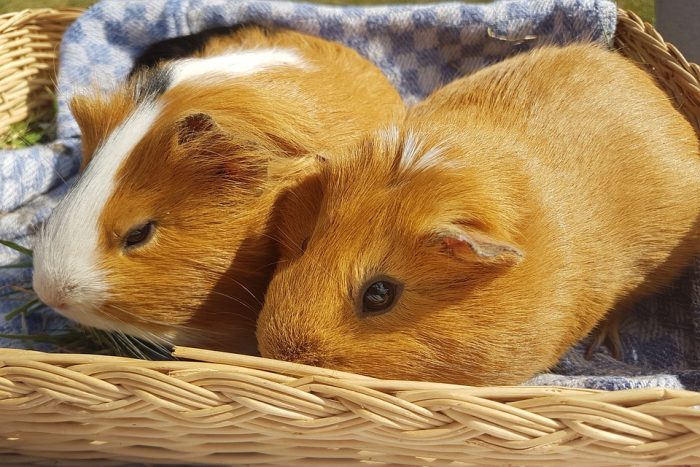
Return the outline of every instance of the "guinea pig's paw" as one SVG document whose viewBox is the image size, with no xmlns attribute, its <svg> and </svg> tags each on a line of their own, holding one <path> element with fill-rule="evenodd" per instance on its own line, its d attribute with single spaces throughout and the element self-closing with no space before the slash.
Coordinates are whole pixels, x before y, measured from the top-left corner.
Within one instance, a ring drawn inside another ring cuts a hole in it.
<svg viewBox="0 0 700 467">
<path fill-rule="evenodd" d="M 618 360 L 622 360 L 622 345 L 619 333 L 620 324 L 626 314 L 624 311 L 617 309 L 610 312 L 606 318 L 597 325 L 592 334 L 592 339 L 587 348 L 584 356 L 588 361 L 592 358 L 594 353 L 602 346 L 605 346 L 613 357 Z"/>
</svg>

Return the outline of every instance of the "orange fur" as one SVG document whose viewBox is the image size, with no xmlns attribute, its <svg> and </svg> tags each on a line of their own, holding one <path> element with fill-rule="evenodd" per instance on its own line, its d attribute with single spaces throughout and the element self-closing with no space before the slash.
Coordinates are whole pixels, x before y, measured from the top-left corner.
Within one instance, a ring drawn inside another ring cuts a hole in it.
<svg viewBox="0 0 700 467">
<path fill-rule="evenodd" d="M 697 251 L 700 204 L 700 165 L 698 140 L 691 127 L 646 73 L 616 54 L 590 45 L 574 45 L 563 48 L 545 48 L 505 61 L 448 85 L 411 110 L 394 137 L 391 131 L 377 132 L 355 147 L 337 152 L 282 198 L 276 235 L 281 245 L 281 261 L 270 284 L 257 325 L 261 355 L 393 379 L 426 380 L 475 385 L 517 384 L 553 365 L 570 346 L 588 333 L 608 312 L 659 289 L 676 277 Z M 358 310 L 364 286 L 378 277 L 389 277 L 404 285 L 394 309 L 378 316 L 361 316 Z M 405 150 L 415 154 L 401 162 Z"/>
<path fill-rule="evenodd" d="M 215 55 L 226 50 L 281 46 L 296 50 L 313 66 L 309 72 L 291 68 L 273 68 L 250 76 L 234 77 L 218 83 L 185 82 L 174 87 L 159 98 L 165 107 L 160 117 L 117 173 L 118 185 L 100 217 L 100 265 L 110 289 L 106 303 L 97 311 L 116 323 L 125 322 L 162 337 L 174 333 L 174 343 L 240 352 L 255 352 L 254 326 L 272 267 L 276 261 L 275 248 L 269 236 L 269 212 L 275 202 L 278 190 L 294 179 L 299 160 L 328 148 L 351 143 L 357 135 L 405 113 L 398 93 L 376 67 L 350 49 L 331 42 L 290 31 L 266 32 L 253 26 L 212 40 L 200 56 Z M 129 99 L 135 85 L 133 81 L 111 96 L 77 97 L 71 105 L 83 134 L 85 161 L 89 161 L 92 153 L 134 106 Z M 131 227 L 155 219 L 157 227 L 152 241 L 127 253 L 122 250 L 122 240 Z"/>
<path fill-rule="evenodd" d="M 82 155 L 81 172 L 85 169 L 98 146 L 135 108 L 135 104 L 126 89 L 122 89 L 110 95 L 99 95 L 94 96 L 78 95 L 70 101 L 71 110 L 81 130 Z"/>
</svg>

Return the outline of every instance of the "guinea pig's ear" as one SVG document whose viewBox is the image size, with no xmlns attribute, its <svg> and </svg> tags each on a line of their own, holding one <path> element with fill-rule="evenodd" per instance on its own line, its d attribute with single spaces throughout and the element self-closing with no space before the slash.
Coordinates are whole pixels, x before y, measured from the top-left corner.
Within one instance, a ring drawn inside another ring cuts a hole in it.
<svg viewBox="0 0 700 467">
<path fill-rule="evenodd" d="M 496 238 L 475 228 L 452 224 L 441 227 L 429 236 L 429 244 L 440 248 L 441 252 L 465 261 L 495 264 L 504 264 L 511 265 L 519 263 L 524 257 L 524 253 L 521 249 L 514 245 Z"/>
<path fill-rule="evenodd" d="M 255 142 L 243 141 L 238 141 L 208 113 L 202 112 L 192 112 L 176 120 L 175 145 L 182 149 L 188 160 L 193 161 L 203 170 L 207 168 L 213 174 L 222 179 L 235 180 L 237 186 L 246 188 L 259 187 L 268 177 L 269 160 L 261 157 L 256 157 L 255 151 L 250 151 L 255 148 Z"/>
<path fill-rule="evenodd" d="M 219 126 L 210 115 L 200 112 L 187 115 L 179 120 L 177 123 L 177 130 L 178 144 L 182 145 L 193 142 L 205 133 L 211 134 L 219 132 L 220 130 Z"/>
</svg>

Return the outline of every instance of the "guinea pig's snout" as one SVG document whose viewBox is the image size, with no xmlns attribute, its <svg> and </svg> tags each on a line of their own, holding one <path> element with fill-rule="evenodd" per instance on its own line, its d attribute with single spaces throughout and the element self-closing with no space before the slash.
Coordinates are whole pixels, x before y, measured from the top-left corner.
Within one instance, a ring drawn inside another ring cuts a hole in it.
<svg viewBox="0 0 700 467">
<path fill-rule="evenodd" d="M 51 223 L 51 217 L 40 231 L 34 246 L 33 261 L 33 288 L 39 299 L 45 304 L 69 318 L 85 323 L 80 319 L 87 311 L 94 310 L 102 304 L 106 295 L 106 285 L 103 274 L 92 256 L 89 246 L 73 240 L 69 232 L 59 229 L 63 224 Z"/>
<path fill-rule="evenodd" d="M 73 309 L 81 303 L 85 303 L 84 291 L 79 280 L 75 280 L 75 275 L 61 267 L 58 267 L 50 261 L 46 261 L 41 253 L 35 251 L 34 260 L 34 266 L 32 284 L 34 290 L 40 300 L 49 307 L 62 312 Z"/>
<path fill-rule="evenodd" d="M 323 366 L 324 360 L 320 346 L 317 340 L 311 337 L 288 339 L 278 338 L 263 340 L 260 341 L 260 351 L 263 357 L 303 364 L 318 366 Z"/>
<path fill-rule="evenodd" d="M 55 271 L 39 262 L 40 267 L 35 267 L 33 277 L 33 289 L 42 302 L 65 317 L 87 326 L 105 329 L 114 329 L 114 324 L 103 316 L 98 310 L 103 303 L 104 290 L 82 283 L 78 277 L 67 274 L 62 270 Z"/>
<path fill-rule="evenodd" d="M 39 298 L 48 306 L 55 309 L 65 309 L 70 304 L 72 296 L 77 288 L 77 284 L 60 280 L 43 269 L 38 268 L 34 270 L 33 281 L 33 288 Z"/>
<path fill-rule="evenodd" d="M 318 347 L 312 342 L 308 340 L 302 340 L 297 342 L 287 343 L 287 345 L 279 346 L 276 352 L 276 359 L 281 360 L 318 366 L 321 362 L 319 356 Z"/>
</svg>

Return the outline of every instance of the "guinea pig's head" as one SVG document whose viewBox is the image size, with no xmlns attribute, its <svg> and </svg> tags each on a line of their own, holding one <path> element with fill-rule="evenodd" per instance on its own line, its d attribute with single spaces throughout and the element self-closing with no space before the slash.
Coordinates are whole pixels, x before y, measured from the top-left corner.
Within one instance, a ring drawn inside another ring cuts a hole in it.
<svg viewBox="0 0 700 467">
<path fill-rule="evenodd" d="M 76 184 L 56 208 L 39 233 L 35 247 L 34 288 L 44 302 L 66 316 L 85 325 L 122 332 L 162 343 L 188 345 L 248 353 L 256 352 L 254 326 L 271 269 L 274 247 L 268 235 L 268 213 L 275 199 L 269 174 L 278 173 L 280 187 L 293 168 L 293 156 L 302 156 L 310 143 L 311 125 L 289 103 L 267 101 L 253 88 L 232 83 L 220 86 L 185 83 L 164 91 L 151 81 L 150 88 L 135 84 L 111 95 L 89 95 L 74 97 L 71 107 L 83 133 L 83 170 Z M 271 170 L 276 164 L 289 169 L 289 173 Z"/>
<path fill-rule="evenodd" d="M 520 358 L 527 358 L 527 339 L 522 340 L 522 330 L 531 323 L 499 308 L 498 283 L 524 261 L 524 252 L 517 242 L 517 210 L 503 201 L 500 192 L 511 188 L 483 182 L 478 167 L 470 167 L 465 156 L 443 139 L 406 131 L 388 130 L 368 139 L 347 152 L 320 159 L 317 171 L 282 195 L 275 234 L 281 250 L 280 260 L 267 291 L 265 303 L 258 320 L 257 336 L 262 356 L 392 379 L 429 380 L 479 385 L 512 382 L 522 376 L 508 368 Z M 484 150 L 475 138 L 474 151 Z M 534 331 L 527 337 L 538 339 Z"/>
</svg>

